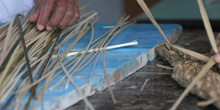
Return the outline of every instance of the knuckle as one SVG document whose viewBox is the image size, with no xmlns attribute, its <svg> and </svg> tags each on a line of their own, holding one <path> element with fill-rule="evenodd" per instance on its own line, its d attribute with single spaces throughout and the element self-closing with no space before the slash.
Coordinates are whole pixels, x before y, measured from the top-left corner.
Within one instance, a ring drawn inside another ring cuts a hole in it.
<svg viewBox="0 0 220 110">
<path fill-rule="evenodd" d="M 44 7 L 47 9 L 51 9 L 53 5 L 54 4 L 50 2 L 46 2 L 45 0 L 44 5 Z"/>
<path fill-rule="evenodd" d="M 68 18 L 72 18 L 74 16 L 74 12 L 72 11 L 67 11 L 66 15 Z"/>
<path fill-rule="evenodd" d="M 61 6 L 57 7 L 57 10 L 60 12 L 64 12 L 66 8 L 64 7 L 66 6 Z"/>
</svg>

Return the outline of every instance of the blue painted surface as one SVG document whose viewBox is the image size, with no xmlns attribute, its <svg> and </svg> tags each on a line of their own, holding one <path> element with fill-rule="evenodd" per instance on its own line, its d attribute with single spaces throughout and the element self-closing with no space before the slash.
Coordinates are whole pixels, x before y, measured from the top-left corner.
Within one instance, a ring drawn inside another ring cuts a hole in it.
<svg viewBox="0 0 220 110">
<path fill-rule="evenodd" d="M 124 30 L 109 43 L 109 46 L 119 44 L 130 42 L 134 41 L 135 39 L 138 43 L 138 45 L 116 49 L 112 49 L 107 51 L 106 53 L 106 57 L 107 71 L 111 71 L 119 67 L 123 64 L 137 57 L 141 52 L 145 52 L 149 54 L 148 49 L 152 48 L 164 40 L 162 36 L 152 24 L 133 24 L 133 25 Z M 82 70 L 79 71 L 74 74 L 73 77 L 86 78 L 90 78 L 90 73 L 92 70 L 94 64 L 94 60 Z M 180 25 L 172 24 L 164 24 L 160 26 L 163 30 L 166 36 L 170 36 L 175 30 L 179 30 L 180 34 L 181 33 L 181 29 Z M 99 78 L 99 77 L 104 75 L 103 66 L 103 60 L 102 62 L 103 56 L 103 52 L 99 57 L 97 63 L 96 70 L 95 68 L 93 78 Z M 105 26 L 111 26 L 114 24 L 96 24 L 94 28 L 95 30 L 94 39 L 96 39 L 107 31 L 110 29 L 106 29 L 102 27 Z M 74 50 L 80 50 L 85 47 L 86 47 L 90 39 L 90 32 L 88 32 L 76 45 L 73 49 Z M 75 41 L 75 38 L 73 38 L 61 49 L 64 50 Z M 68 60 L 69 58 L 65 59 Z"/>
<path fill-rule="evenodd" d="M 137 60 L 133 60 L 136 58 L 143 52 L 147 53 L 148 55 L 148 49 L 152 48 L 161 42 L 165 40 L 164 39 L 157 30 L 152 24 L 134 24 L 124 30 L 109 43 L 109 46 L 124 43 L 130 42 L 135 40 L 138 41 L 138 45 L 116 49 L 114 49 L 106 51 L 106 68 L 109 76 L 111 76 L 116 71 L 120 69 L 124 70 L 125 71 L 129 69 L 131 67 L 133 67 Z M 76 72 L 72 77 L 79 87 L 85 84 L 86 81 L 91 81 L 94 85 L 94 87 L 98 87 L 100 83 L 100 79 L 104 77 L 103 57 L 103 53 L 102 52 L 98 59 L 92 77 L 91 76 L 91 72 L 94 66 L 95 60 L 95 59 L 89 64 L 82 69 Z M 50 102 L 45 102 L 47 101 L 54 97 L 61 96 L 74 90 L 75 90 L 75 88 L 71 83 L 68 89 L 63 88 L 65 85 L 60 88 L 56 88 L 51 91 L 47 89 L 44 95 L 44 99 L 45 101 L 44 106 L 50 106 Z M 180 35 L 182 28 L 180 25 L 172 24 L 163 24 L 161 25 L 160 25 L 164 32 L 166 36 L 170 36 L 174 33 L 173 32 L 177 30 Z M 98 37 L 104 33 L 110 29 L 103 28 L 103 26 L 111 26 L 115 24 L 96 24 L 94 28 L 95 32 L 94 39 L 98 38 Z M 90 39 L 91 33 L 92 32 L 88 32 L 77 44 L 73 49 L 74 50 L 79 50 L 85 47 L 88 43 Z M 63 72 L 62 74 L 49 83 L 49 87 L 50 87 L 60 79 L 64 74 Z M 61 50 L 65 50 L 74 40 L 75 42 L 75 37 L 72 39 L 67 43 L 65 45 Z M 39 103 L 38 107 L 40 110 L 41 106 Z M 27 95 L 24 100 L 24 101 L 28 99 Z M 66 61 L 67 60 L 71 57 L 66 57 Z M 124 66 L 122 66 L 126 64 L 129 63 L 128 65 Z"/>
<path fill-rule="evenodd" d="M 162 36 L 153 24 L 133 24 L 133 25 L 129 27 L 124 30 L 109 43 L 109 46 L 119 44 L 130 42 L 135 40 L 138 41 L 138 45 L 130 47 L 123 48 L 124 50 L 125 48 L 127 52 L 130 49 L 144 48 L 145 49 L 154 47 L 157 44 L 164 40 Z M 180 25 L 174 24 L 164 24 L 160 25 L 166 36 L 170 36 L 176 30 L 177 30 L 181 33 L 178 34 L 181 34 L 182 27 Z M 105 26 L 114 26 L 114 24 L 96 24 L 94 27 L 95 31 L 94 35 L 94 39 L 96 39 L 109 30 L 108 28 L 102 28 Z M 90 30 L 82 39 L 80 39 L 76 46 L 74 48 L 75 50 L 84 48 L 89 42 L 91 34 Z M 73 37 L 66 45 L 66 47 L 76 40 Z M 117 51 L 117 49 L 116 49 L 112 51 Z M 66 49 L 64 46 L 63 50 Z M 121 51 L 123 51 L 122 49 Z"/>
</svg>

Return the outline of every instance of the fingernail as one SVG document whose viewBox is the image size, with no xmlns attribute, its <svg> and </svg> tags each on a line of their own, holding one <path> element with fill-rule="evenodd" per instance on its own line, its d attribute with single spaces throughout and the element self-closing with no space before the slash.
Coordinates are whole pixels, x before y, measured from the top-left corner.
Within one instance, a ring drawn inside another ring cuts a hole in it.
<svg viewBox="0 0 220 110">
<path fill-rule="evenodd" d="M 48 31 L 51 31 L 53 28 L 49 26 L 46 27 Z"/>
<path fill-rule="evenodd" d="M 42 31 L 44 28 L 44 26 L 43 25 L 39 25 L 37 26 L 38 30 Z"/>
</svg>

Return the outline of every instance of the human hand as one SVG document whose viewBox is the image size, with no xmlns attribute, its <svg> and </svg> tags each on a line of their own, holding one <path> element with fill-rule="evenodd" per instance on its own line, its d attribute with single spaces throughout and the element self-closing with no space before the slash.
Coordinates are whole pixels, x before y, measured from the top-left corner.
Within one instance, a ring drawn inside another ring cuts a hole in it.
<svg viewBox="0 0 220 110">
<path fill-rule="evenodd" d="M 36 9 L 34 13 L 29 17 L 29 20 L 32 22 L 37 22 L 37 27 L 40 31 L 46 28 L 46 29 L 50 31 L 50 30 L 57 29 L 57 28 L 64 29 L 64 28 L 72 25 L 79 19 L 80 15 L 79 9 L 78 6 L 78 0 L 35 0 L 35 5 Z M 49 18 L 51 13 L 51 18 Z"/>
</svg>

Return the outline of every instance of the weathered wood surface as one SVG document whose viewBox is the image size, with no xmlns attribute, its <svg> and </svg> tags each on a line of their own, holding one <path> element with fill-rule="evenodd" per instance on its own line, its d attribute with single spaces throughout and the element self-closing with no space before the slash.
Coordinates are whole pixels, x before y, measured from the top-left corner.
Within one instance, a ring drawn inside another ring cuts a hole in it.
<svg viewBox="0 0 220 110">
<path fill-rule="evenodd" d="M 156 64 L 168 65 L 163 62 L 157 59 L 155 59 L 139 70 L 127 78 L 121 81 L 112 87 L 112 88 L 117 100 L 117 104 L 115 105 L 113 104 L 108 89 L 104 90 L 102 93 L 98 93 L 88 98 L 97 110 L 165 110 L 169 109 L 176 100 L 181 93 L 183 92 L 184 88 L 180 87 L 171 77 L 172 70 L 168 70 L 156 67 Z M 186 48 L 202 53 L 206 53 L 210 51 L 210 46 L 205 32 L 197 31 L 195 32 L 183 32 L 183 33 L 177 43 L 178 44 L 183 46 Z M 217 109 L 213 106 L 209 106 L 204 108 L 202 107 L 196 107 L 196 103 L 203 100 L 191 94 L 190 93 L 183 101 L 178 108 L 178 110 L 213 110 Z M 85 110 L 85 105 L 83 101 L 82 101 L 66 110 Z M 140 91 L 141 87 L 147 78 L 149 79 L 143 91 Z"/>
</svg>

